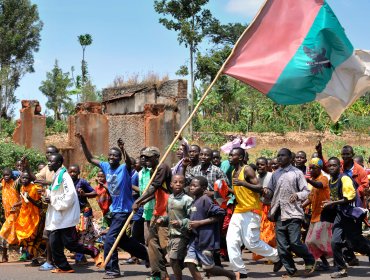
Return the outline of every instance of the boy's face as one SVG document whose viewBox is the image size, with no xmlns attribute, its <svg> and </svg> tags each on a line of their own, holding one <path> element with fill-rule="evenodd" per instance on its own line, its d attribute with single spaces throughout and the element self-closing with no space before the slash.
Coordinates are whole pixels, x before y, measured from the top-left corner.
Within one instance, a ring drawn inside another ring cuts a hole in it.
<svg viewBox="0 0 370 280">
<path fill-rule="evenodd" d="M 291 162 L 291 158 L 287 150 L 285 150 L 283 149 L 279 151 L 277 156 L 277 160 L 280 166 L 285 167 L 287 167 Z"/>
<path fill-rule="evenodd" d="M 343 148 L 341 152 L 341 155 L 344 163 L 351 163 L 353 159 L 354 154 L 352 150 L 353 149 L 347 148 Z"/>
<path fill-rule="evenodd" d="M 194 178 L 191 182 L 190 187 L 190 192 L 193 196 L 197 197 L 203 194 L 204 193 L 204 189 L 200 184 L 199 180 L 195 179 Z"/>
<path fill-rule="evenodd" d="M 75 166 L 71 166 L 70 168 L 69 166 L 68 172 L 72 179 L 73 180 L 77 180 L 79 176 L 80 172 L 79 168 L 78 168 Z"/>
<path fill-rule="evenodd" d="M 121 153 L 118 151 L 114 149 L 110 149 L 108 156 L 108 161 L 111 166 L 117 166 L 119 165 L 122 158 Z"/>
<path fill-rule="evenodd" d="M 238 152 L 238 150 L 234 149 L 229 153 L 229 157 L 228 157 L 230 165 L 234 166 L 238 164 L 239 164 L 240 158 L 241 157 Z"/>
<path fill-rule="evenodd" d="M 221 164 L 221 157 L 219 152 L 217 151 L 218 152 L 213 152 L 212 164 L 219 167 Z"/>
<path fill-rule="evenodd" d="M 257 172 L 260 174 L 265 174 L 267 171 L 267 164 L 265 160 L 261 159 L 260 159 L 258 160 L 257 160 L 256 164 L 257 168 Z"/>
<path fill-rule="evenodd" d="M 16 164 L 16 168 L 17 170 L 22 172 L 23 168 L 22 162 L 21 161 L 17 161 Z"/>
<path fill-rule="evenodd" d="M 199 158 L 199 154 L 200 152 L 197 146 L 190 146 L 189 151 L 189 157 L 191 161 L 197 161 Z"/>
<path fill-rule="evenodd" d="M 335 176 L 339 174 L 340 172 L 340 163 L 337 162 L 337 160 L 329 160 L 327 167 L 330 175 L 333 176 Z"/>
<path fill-rule="evenodd" d="M 97 179 L 98 183 L 103 184 L 107 181 L 106 180 L 105 176 L 103 172 L 98 172 L 97 177 Z"/>
<path fill-rule="evenodd" d="M 295 166 L 299 167 L 304 166 L 307 161 L 306 155 L 304 153 L 298 152 L 295 157 Z"/>
<path fill-rule="evenodd" d="M 3 177 L 5 182 L 9 182 L 11 179 L 11 173 L 8 171 L 4 171 L 3 173 Z"/>
<path fill-rule="evenodd" d="M 21 174 L 20 180 L 22 185 L 27 186 L 29 184 L 30 184 L 31 181 L 30 176 L 28 173 L 25 172 Z"/>
<path fill-rule="evenodd" d="M 181 146 L 177 149 L 176 154 L 176 155 L 178 159 L 182 159 L 183 157 L 184 151 L 182 146 Z"/>
<path fill-rule="evenodd" d="M 185 180 L 184 176 L 180 175 L 174 175 L 171 181 L 171 186 L 174 194 L 176 195 L 182 192 L 184 188 L 185 184 Z"/>
<path fill-rule="evenodd" d="M 277 170 L 279 168 L 279 164 L 276 158 L 271 160 L 271 164 L 272 170 Z"/>
<path fill-rule="evenodd" d="M 212 160 L 212 151 L 209 149 L 202 149 L 199 155 L 200 162 L 203 164 L 210 164 Z"/>
<path fill-rule="evenodd" d="M 45 156 L 46 154 L 46 159 L 48 159 L 50 155 L 54 154 L 55 152 L 56 154 L 56 150 L 52 147 L 48 147 L 46 150 Z"/>
<path fill-rule="evenodd" d="M 158 158 L 155 156 L 150 156 L 152 157 L 145 156 L 145 167 L 148 168 L 154 168 L 156 166 Z"/>
</svg>

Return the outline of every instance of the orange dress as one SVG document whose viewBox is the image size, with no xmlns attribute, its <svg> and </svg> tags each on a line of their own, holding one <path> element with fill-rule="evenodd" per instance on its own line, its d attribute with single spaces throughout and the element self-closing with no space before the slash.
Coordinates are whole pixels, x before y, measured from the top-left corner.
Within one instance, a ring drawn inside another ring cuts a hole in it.
<svg viewBox="0 0 370 280">
<path fill-rule="evenodd" d="M 15 229 L 15 223 L 18 217 L 19 209 L 15 212 L 11 213 L 11 209 L 14 204 L 20 201 L 20 196 L 15 187 L 18 182 L 11 179 L 8 183 L 4 179 L 1 181 L 2 187 L 2 193 L 3 199 L 2 199 L 6 221 L 4 223 L 0 231 L 0 236 L 4 239 L 10 244 L 18 244 L 18 241 Z"/>
<path fill-rule="evenodd" d="M 267 215 L 269 211 L 270 207 L 270 205 L 266 205 L 261 203 L 262 205 L 261 217 L 260 232 L 260 239 L 269 245 L 274 248 L 277 246 L 275 232 L 275 223 L 271 222 L 267 219 Z M 252 255 L 253 260 L 258 260 L 263 258 L 263 257 L 254 253 Z"/>
<path fill-rule="evenodd" d="M 28 252 L 33 256 L 37 256 L 37 251 L 42 239 L 42 234 L 40 237 L 40 226 L 39 228 L 40 220 L 40 208 L 35 205 L 30 201 L 27 202 L 22 196 L 22 204 L 15 226 L 17 236 L 20 245 L 27 247 Z M 28 196 L 32 198 L 33 200 L 38 201 L 41 199 L 41 195 L 38 192 L 39 186 L 31 183 L 26 186 L 22 186 L 20 191 L 22 195 L 23 194 L 28 193 Z"/>
</svg>

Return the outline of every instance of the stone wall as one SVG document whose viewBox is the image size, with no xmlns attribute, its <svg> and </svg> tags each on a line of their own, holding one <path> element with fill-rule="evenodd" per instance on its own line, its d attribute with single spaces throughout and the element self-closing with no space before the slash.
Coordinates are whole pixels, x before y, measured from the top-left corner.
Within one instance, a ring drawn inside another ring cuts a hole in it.
<svg viewBox="0 0 370 280">
<path fill-rule="evenodd" d="M 145 146 L 145 131 L 144 114 L 132 114 L 130 115 L 117 115 L 109 116 L 109 147 L 117 146 L 117 141 L 120 137 L 124 141 L 126 150 L 130 156 L 135 158 L 139 156 L 139 150 Z"/>
<path fill-rule="evenodd" d="M 89 102 L 77 104 L 76 113 L 68 118 L 68 140 L 61 145 L 57 143 L 47 143 L 56 145 L 61 151 L 65 158 L 65 165 L 76 164 L 83 165 L 87 163 L 80 144 L 75 135 L 78 131 L 83 135 L 89 149 L 94 156 L 107 156 L 110 147 L 117 146 L 117 139 L 122 138 L 128 153 L 133 157 L 138 157 L 141 149 L 147 146 L 155 146 L 159 148 L 163 155 L 169 145 L 172 141 L 175 133 L 185 121 L 188 115 L 187 84 L 186 80 L 173 80 L 154 85 L 148 85 L 144 84 L 127 87 L 105 89 L 103 93 L 103 103 Z M 22 101 L 21 118 L 18 122 L 18 126 L 14 134 L 14 141 L 19 144 L 38 149 L 44 152 L 45 132 L 46 121 L 45 116 L 38 116 L 39 106 L 37 101 Z M 170 165 L 175 159 L 171 153 L 166 162 Z"/>
<path fill-rule="evenodd" d="M 46 117 L 40 114 L 41 108 L 37 100 L 21 100 L 22 108 L 20 111 L 20 118 L 17 122 L 17 125 L 13 134 L 13 140 L 16 144 L 24 146 L 27 148 L 33 148 L 39 150 L 40 152 L 44 152 L 45 148 L 44 138 L 46 125 Z"/>
</svg>

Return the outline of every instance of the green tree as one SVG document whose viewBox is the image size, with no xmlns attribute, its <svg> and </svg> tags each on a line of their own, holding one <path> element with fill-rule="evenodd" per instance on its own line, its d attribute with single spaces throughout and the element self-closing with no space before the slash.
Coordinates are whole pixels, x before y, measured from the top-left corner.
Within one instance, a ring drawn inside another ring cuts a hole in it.
<svg viewBox="0 0 370 280">
<path fill-rule="evenodd" d="M 92 44 L 93 40 L 91 35 L 89 34 L 78 35 L 78 40 L 82 48 L 82 55 L 81 70 L 82 76 L 81 81 L 83 86 L 86 82 L 87 82 L 88 78 L 87 61 L 86 63 L 85 57 L 85 53 L 86 47 Z"/>
<path fill-rule="evenodd" d="M 35 72 L 33 67 L 34 61 L 33 53 L 38 51 L 40 39 L 40 32 L 43 25 L 39 18 L 37 5 L 33 4 L 28 0 L 0 0 L 0 108 L 2 117 L 8 118 L 11 113 L 11 106 L 16 102 L 15 91 L 19 86 L 19 82 L 26 73 Z"/>
<path fill-rule="evenodd" d="M 46 76 L 46 80 L 41 83 L 40 90 L 48 99 L 46 107 L 54 111 L 54 121 L 61 120 L 63 114 L 68 114 L 68 109 L 71 104 L 70 92 L 68 90 L 72 85 L 72 80 L 69 76 L 69 73 L 63 73 L 62 69 L 58 66 L 58 62 L 56 59 L 54 67 L 51 72 L 47 72 Z"/>
<path fill-rule="evenodd" d="M 167 28 L 178 32 L 178 42 L 185 45 L 185 47 L 189 49 L 190 63 L 191 96 L 190 97 L 191 109 L 193 109 L 194 105 L 194 60 L 199 45 L 207 34 L 210 27 L 214 24 L 215 20 L 209 10 L 203 7 L 210 1 L 208 0 L 159 0 L 154 2 L 154 8 L 156 12 L 165 16 L 164 18 L 160 18 L 159 22 Z M 182 66 L 178 73 L 183 74 L 188 73 L 186 67 Z"/>
</svg>

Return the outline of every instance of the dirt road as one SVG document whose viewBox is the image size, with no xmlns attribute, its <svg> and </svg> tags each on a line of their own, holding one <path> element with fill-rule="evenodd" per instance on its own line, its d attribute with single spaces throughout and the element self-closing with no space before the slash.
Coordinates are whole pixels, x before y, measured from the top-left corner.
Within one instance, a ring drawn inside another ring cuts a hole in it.
<svg viewBox="0 0 370 280">
<path fill-rule="evenodd" d="M 90 262 L 88 266 L 84 267 L 74 267 L 77 273 L 69 274 L 53 274 L 49 272 L 41 272 L 36 268 L 25 267 L 25 263 L 16 262 L 4 264 L 0 264 L 0 280 L 47 280 L 51 279 L 56 280 L 80 280 L 84 279 L 95 280 L 102 279 L 105 272 L 94 267 L 91 259 L 89 259 Z M 248 262 L 251 258 L 251 254 L 245 254 L 244 257 L 247 267 L 249 271 L 248 276 L 249 279 L 255 279 L 259 278 L 266 279 L 282 279 L 281 275 L 284 273 L 284 268 L 277 274 L 272 273 L 272 265 L 265 265 L 263 261 L 255 262 Z M 367 257 L 360 256 L 360 266 L 350 268 L 348 279 L 355 280 L 359 280 L 370 279 L 370 264 Z M 145 279 L 148 275 L 149 270 L 143 265 L 121 265 L 121 270 L 124 271 L 124 277 L 119 279 L 125 279 L 134 280 Z M 308 279 L 319 280 L 330 279 L 329 272 L 323 273 L 315 273 Z M 188 280 L 192 279 L 187 268 L 184 271 L 184 280 Z M 296 259 L 298 269 L 303 269 L 302 262 L 300 259 Z M 212 279 L 227 279 L 222 277 L 212 277 Z M 228 263 L 224 263 L 227 268 Z M 172 273 L 171 268 L 168 273 Z"/>
</svg>

